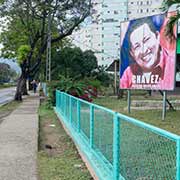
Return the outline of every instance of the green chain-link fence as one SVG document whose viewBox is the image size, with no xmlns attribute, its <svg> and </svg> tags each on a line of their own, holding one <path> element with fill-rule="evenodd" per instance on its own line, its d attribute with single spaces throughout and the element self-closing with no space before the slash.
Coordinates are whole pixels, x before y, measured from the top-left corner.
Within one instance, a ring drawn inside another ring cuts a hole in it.
<svg viewBox="0 0 180 180">
<path fill-rule="evenodd" d="M 56 91 L 56 112 L 60 115 L 62 120 L 70 131 L 71 135 L 83 152 L 86 152 L 87 158 L 100 179 L 117 180 L 180 180 L 180 137 L 176 135 L 137 120 L 115 112 L 108 109 L 85 101 L 59 91 Z M 99 169 L 100 165 L 104 168 Z M 107 175 L 105 171 L 108 171 Z M 86 149 L 88 145 L 88 150 Z"/>
</svg>

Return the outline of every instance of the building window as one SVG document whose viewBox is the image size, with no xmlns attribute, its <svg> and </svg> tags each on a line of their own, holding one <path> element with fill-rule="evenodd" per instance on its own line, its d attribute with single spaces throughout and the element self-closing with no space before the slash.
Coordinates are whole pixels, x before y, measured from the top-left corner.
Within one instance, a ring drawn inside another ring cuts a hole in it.
<svg viewBox="0 0 180 180">
<path fill-rule="evenodd" d="M 149 12 L 149 9 L 147 9 L 146 12 Z"/>
<path fill-rule="evenodd" d="M 112 18 L 108 19 L 105 19 L 102 21 L 107 23 L 108 22 L 117 22 L 119 21 Z"/>
<path fill-rule="evenodd" d="M 140 12 L 143 13 L 143 9 L 141 9 Z"/>
<path fill-rule="evenodd" d="M 102 7 L 109 7 L 105 4 L 103 4 Z"/>
<path fill-rule="evenodd" d="M 115 9 L 114 14 L 118 14 L 118 10 L 117 12 Z"/>
</svg>

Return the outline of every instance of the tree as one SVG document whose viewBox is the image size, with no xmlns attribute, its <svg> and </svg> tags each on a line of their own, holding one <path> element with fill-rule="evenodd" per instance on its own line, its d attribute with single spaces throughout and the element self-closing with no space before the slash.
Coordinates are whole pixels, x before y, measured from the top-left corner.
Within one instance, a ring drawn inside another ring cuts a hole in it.
<svg viewBox="0 0 180 180">
<path fill-rule="evenodd" d="M 172 38 L 177 38 L 174 35 L 174 26 L 178 21 L 180 18 L 180 14 L 179 10 L 180 6 L 180 0 L 164 0 L 162 5 L 162 9 L 167 12 L 171 7 L 176 10 L 176 14 L 170 17 L 170 18 L 167 24 L 165 31 L 166 35 L 171 39 Z M 180 71 L 180 64 L 178 63 L 177 62 L 176 67 L 177 71 Z"/>
<path fill-rule="evenodd" d="M 89 76 L 92 75 L 92 71 L 97 68 L 97 59 L 92 51 L 86 51 L 82 52 L 80 48 L 74 47 L 76 48 L 66 47 L 57 52 L 54 52 L 52 68 L 52 79 L 56 80 L 59 76 L 60 74 L 65 76 L 66 77 L 70 77 L 75 78 L 73 77 L 84 78 L 85 76 Z"/>
<path fill-rule="evenodd" d="M 5 63 L 0 63 L 0 84 L 3 83 L 8 82 L 12 79 L 16 78 L 17 74 L 14 70 L 11 69 L 10 65 L 9 65 Z"/>
<path fill-rule="evenodd" d="M 108 86 L 109 86 L 112 81 L 111 76 L 111 75 L 107 73 L 106 68 L 107 70 L 107 66 L 101 65 L 100 67 L 99 65 L 97 69 L 94 73 L 93 71 L 93 76 L 97 78 L 96 79 L 100 81 L 102 84 L 102 85 L 107 87 Z"/>
<path fill-rule="evenodd" d="M 20 65 L 22 73 L 20 77 L 17 85 L 17 89 L 15 97 L 15 100 L 20 100 L 23 98 L 21 96 L 25 86 L 27 77 L 33 76 L 38 72 L 43 59 L 47 44 L 48 32 L 47 34 L 48 20 L 48 16 L 51 21 L 51 26 L 52 36 L 51 41 L 52 45 L 57 43 L 69 35 L 71 35 L 74 29 L 90 14 L 91 4 L 91 0 L 61 0 L 63 1 L 55 0 L 13 0 L 15 1 L 8 0 L 4 0 L 0 2 L 0 16 L 5 18 L 7 23 L 5 27 L 2 27 L 3 32 L 1 34 L 1 41 L 3 45 L 2 53 L 4 57 L 17 57 L 18 48 L 22 45 L 27 45 L 30 47 L 30 51 L 26 56 L 23 61 L 20 62 Z"/>
<path fill-rule="evenodd" d="M 179 22 L 178 21 L 179 18 L 180 20 L 180 14 L 178 9 L 180 6 L 180 0 L 164 0 L 162 6 L 162 10 L 166 11 L 166 12 L 173 6 L 174 6 L 177 12 L 176 11 L 176 15 L 171 16 L 168 23 L 166 27 L 166 33 L 167 35 L 172 37 L 174 36 L 174 32 L 173 31 L 175 23 Z"/>
</svg>

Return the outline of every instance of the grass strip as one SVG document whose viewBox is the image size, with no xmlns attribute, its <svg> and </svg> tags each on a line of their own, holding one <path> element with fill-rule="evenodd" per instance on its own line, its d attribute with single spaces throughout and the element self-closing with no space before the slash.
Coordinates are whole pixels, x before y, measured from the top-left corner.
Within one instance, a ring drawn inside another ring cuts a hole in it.
<svg viewBox="0 0 180 180">
<path fill-rule="evenodd" d="M 173 111 L 167 109 L 166 117 L 164 121 L 162 121 L 162 111 L 161 109 L 149 110 L 134 110 L 132 109 L 130 114 L 128 114 L 127 109 L 127 101 L 125 98 L 121 99 L 117 99 L 117 97 L 100 97 L 102 98 L 98 98 L 94 99 L 93 103 L 100 104 L 98 105 L 104 106 L 117 112 L 119 112 L 128 116 L 135 118 L 139 120 L 155 126 L 166 130 L 176 134 L 180 135 L 180 114 L 180 110 Z"/>
<path fill-rule="evenodd" d="M 39 111 L 40 120 L 39 129 L 40 129 L 39 136 L 39 150 L 38 155 L 39 179 L 42 180 L 88 180 L 92 179 L 92 178 L 84 163 L 83 163 L 74 144 L 70 138 L 66 133 L 63 128 L 53 110 L 53 109 L 48 108 L 47 104 L 44 103 L 40 106 Z"/>
</svg>

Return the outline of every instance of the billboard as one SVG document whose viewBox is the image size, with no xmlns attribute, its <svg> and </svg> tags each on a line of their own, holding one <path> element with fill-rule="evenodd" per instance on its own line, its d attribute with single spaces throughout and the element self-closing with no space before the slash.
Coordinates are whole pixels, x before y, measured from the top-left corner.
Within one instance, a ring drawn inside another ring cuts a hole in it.
<svg viewBox="0 0 180 180">
<path fill-rule="evenodd" d="M 170 17 L 175 15 L 175 12 L 170 12 L 170 13 L 155 15 L 133 20 L 126 22 L 121 22 L 121 48 L 120 57 L 121 61 L 120 70 L 120 89 L 131 89 L 164 90 L 173 90 L 175 82 L 176 48 L 176 24 L 173 30 L 174 35 L 170 36 L 166 34 L 166 28 L 165 28 Z"/>
</svg>

